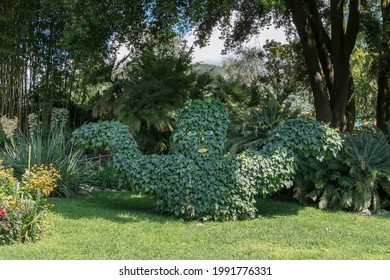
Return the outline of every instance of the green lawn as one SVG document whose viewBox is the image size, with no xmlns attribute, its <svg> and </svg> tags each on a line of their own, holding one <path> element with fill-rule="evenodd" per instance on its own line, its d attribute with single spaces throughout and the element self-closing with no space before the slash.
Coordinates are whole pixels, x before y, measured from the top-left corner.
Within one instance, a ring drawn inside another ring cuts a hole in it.
<svg viewBox="0 0 390 280">
<path fill-rule="evenodd" d="M 136 196 L 126 193 L 110 193 L 98 193 L 70 199 L 50 199 L 55 205 L 48 217 L 49 223 L 41 240 L 35 243 L 10 245 L 0 247 L 0 259 L 174 259 L 311 259 L 390 259 L 390 217 L 376 216 L 364 216 L 360 214 L 334 211 L 324 211 L 287 202 L 268 199 L 259 201 L 258 205 L 261 216 L 252 221 L 212 222 L 203 223 L 195 222 L 186 222 L 154 214 L 153 203 L 148 197 Z"/>
</svg>

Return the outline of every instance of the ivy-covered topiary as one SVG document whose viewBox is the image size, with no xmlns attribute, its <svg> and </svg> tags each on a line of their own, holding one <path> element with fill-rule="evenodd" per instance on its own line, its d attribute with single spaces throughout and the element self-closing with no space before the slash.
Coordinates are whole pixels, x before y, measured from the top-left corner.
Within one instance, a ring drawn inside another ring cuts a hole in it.
<svg viewBox="0 0 390 280">
<path fill-rule="evenodd" d="M 275 151 L 269 155 L 264 154 L 262 151 L 247 151 L 237 156 L 238 165 L 239 167 L 238 177 L 241 185 L 250 187 L 256 190 L 258 194 L 264 197 L 268 196 L 277 192 L 284 188 L 290 188 L 293 184 L 297 166 L 296 165 L 296 158 L 292 152 L 284 148 Z"/>
<path fill-rule="evenodd" d="M 229 119 L 226 107 L 222 103 L 211 99 L 206 101 L 200 100 L 194 100 L 187 102 L 185 106 L 181 109 L 178 112 L 177 120 L 175 124 L 175 130 L 173 134 L 171 149 L 174 153 L 180 153 L 190 158 L 223 156 L 226 141 L 226 137 L 229 124 Z"/>
<path fill-rule="evenodd" d="M 299 118 L 294 119 L 290 119 L 278 125 L 275 129 L 270 132 L 267 142 L 262 149 L 262 153 L 265 155 L 270 155 L 279 150 L 286 149 L 301 157 L 308 158 L 313 157 L 321 161 L 325 158 L 329 158 L 337 156 L 337 153 L 342 149 L 343 141 L 337 130 L 331 128 L 325 124 L 314 120 Z"/>
<path fill-rule="evenodd" d="M 200 100 L 194 100 L 186 103 L 184 107 L 179 111 L 175 131 L 173 135 L 172 155 L 164 156 L 152 155 L 144 158 L 139 164 L 139 169 L 141 173 L 137 174 L 137 181 L 151 189 L 155 199 L 157 208 L 160 212 L 167 213 L 186 219 L 214 220 L 247 219 L 255 217 L 256 212 L 254 196 L 257 192 L 254 188 L 242 185 L 238 175 L 239 168 L 238 163 L 233 157 L 223 156 L 229 120 L 227 110 L 220 102 L 213 100 L 204 101 Z"/>
<path fill-rule="evenodd" d="M 118 171 L 119 182 L 128 187 L 128 183 L 136 185 L 132 175 L 138 170 L 138 160 L 142 158 L 142 154 L 138 148 L 138 146 L 127 126 L 117 122 L 105 121 L 103 122 L 86 124 L 75 130 L 72 135 L 72 140 L 75 145 L 83 149 L 88 149 L 96 151 L 100 151 L 107 150 L 111 154 L 113 167 Z"/>
<path fill-rule="evenodd" d="M 171 215 L 188 220 L 196 219 L 203 220 L 216 220 L 221 221 L 225 220 L 248 219 L 254 218 L 256 214 L 255 200 L 254 196 L 256 192 L 255 189 L 249 186 L 243 186 L 235 175 L 238 170 L 237 161 L 230 157 L 208 157 L 192 159 L 180 154 L 174 154 L 165 156 L 152 155 L 147 157 L 147 159 L 140 163 L 140 168 L 141 172 L 139 179 L 152 190 L 152 193 L 156 203 L 157 210 L 162 213 L 173 214 Z"/>
<path fill-rule="evenodd" d="M 85 148 L 105 148 L 111 151 L 114 162 L 114 166 L 130 185 L 132 190 L 145 193 L 151 193 L 155 199 L 157 210 L 185 219 L 215 220 L 244 219 L 254 218 L 256 214 L 255 195 L 260 194 L 264 196 L 274 193 L 283 188 L 292 186 L 297 164 L 296 159 L 302 154 L 320 159 L 325 155 L 335 154 L 341 148 L 337 133 L 324 125 L 312 121 L 296 119 L 283 123 L 271 132 L 269 142 L 259 151 L 248 151 L 239 155 L 223 155 L 229 121 L 227 110 L 220 102 L 213 100 L 194 100 L 186 103 L 184 107 L 178 111 L 176 129 L 172 135 L 171 155 L 142 155 L 126 126 L 117 123 L 105 122 L 83 126 L 73 134 L 74 141 Z"/>
</svg>

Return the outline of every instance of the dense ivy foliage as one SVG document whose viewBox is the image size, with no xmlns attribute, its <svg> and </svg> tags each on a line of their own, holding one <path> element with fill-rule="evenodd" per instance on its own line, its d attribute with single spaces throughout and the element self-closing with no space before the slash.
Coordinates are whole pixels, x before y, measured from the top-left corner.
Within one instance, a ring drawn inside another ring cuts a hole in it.
<svg viewBox="0 0 390 280">
<path fill-rule="evenodd" d="M 84 149 L 88 149 L 96 151 L 100 151 L 107 150 L 111 154 L 112 164 L 118 172 L 118 174 L 120 181 L 123 185 L 131 184 L 134 180 L 132 178 L 132 174 L 138 167 L 138 161 L 142 156 L 141 152 L 139 151 L 138 146 L 127 126 L 118 122 L 114 122 L 104 121 L 106 122 L 95 123 L 91 123 L 82 126 L 74 131 L 72 135 L 72 140 L 76 146 Z"/>
<path fill-rule="evenodd" d="M 253 218 L 256 214 L 255 195 L 259 194 L 265 196 L 292 186 L 301 162 L 307 160 L 322 161 L 336 156 L 342 147 L 342 139 L 336 131 L 321 123 L 303 119 L 292 119 L 282 123 L 269 133 L 269 139 L 262 149 L 255 151 L 250 150 L 237 155 L 223 155 L 229 121 L 227 110 L 220 102 L 213 100 L 191 100 L 179 111 L 171 146 L 172 155 L 142 155 L 139 150 L 127 127 L 119 123 L 106 122 L 86 125 L 82 127 L 73 134 L 74 141 L 84 148 L 109 149 L 112 154 L 114 166 L 128 183 L 133 191 L 153 194 L 158 212 L 167 213 L 185 219 L 216 220 L 243 219 Z"/>
<path fill-rule="evenodd" d="M 210 157 L 223 155 L 229 121 L 228 113 L 226 107 L 221 103 L 215 100 L 209 100 L 205 101 L 199 100 L 188 101 L 183 108 L 178 111 L 177 121 L 175 124 L 176 129 L 173 135 L 173 141 L 171 149 L 174 152 L 182 154 L 192 158 L 202 156 Z M 207 152 L 199 153 L 199 149 L 207 149 Z"/>
<path fill-rule="evenodd" d="M 295 156 L 289 151 L 285 149 L 275 150 L 271 155 L 266 155 L 261 151 L 247 151 L 237 156 L 237 158 L 239 169 L 239 180 L 241 181 L 241 185 L 250 187 L 256 190 L 261 195 L 264 197 L 277 192 L 284 188 L 289 188 L 293 185 L 293 181 L 296 170 L 296 163 Z"/>
<path fill-rule="evenodd" d="M 144 186 L 149 186 L 144 191 L 151 190 L 156 202 L 156 207 L 159 212 L 170 214 L 185 219 L 216 220 L 220 221 L 225 220 L 247 219 L 254 218 L 256 213 L 255 200 L 254 201 L 255 190 L 250 186 L 243 185 L 238 173 L 239 169 L 237 165 L 237 161 L 230 157 L 207 157 L 191 159 L 181 154 L 175 154 L 166 156 L 154 155 L 146 157 L 140 164 L 140 173 L 136 175 L 139 183 Z"/>
<path fill-rule="evenodd" d="M 266 145 L 264 146 L 262 150 L 265 155 L 270 155 L 279 150 L 286 149 L 293 152 L 300 157 L 306 158 L 313 157 L 320 161 L 326 158 L 337 156 L 337 153 L 343 148 L 343 141 L 342 139 L 336 130 L 323 123 L 308 119 L 296 118 L 283 122 L 270 132 Z"/>
<path fill-rule="evenodd" d="M 133 191 L 152 194 L 156 201 L 157 210 L 163 213 L 168 213 L 186 219 L 217 220 L 240 219 L 246 219 L 255 217 L 256 212 L 254 196 L 256 192 L 253 186 L 247 185 L 241 176 L 239 162 L 232 156 L 223 156 L 224 147 L 229 120 L 226 108 L 219 102 L 212 100 L 205 101 L 195 100 L 187 103 L 178 113 L 177 128 L 173 135 L 173 154 L 164 156 L 160 155 L 143 156 L 140 152 L 127 127 L 119 123 L 105 122 L 84 125 L 73 133 L 73 141 L 82 148 L 89 149 L 108 149 L 112 155 L 114 166 L 122 177 L 127 180 Z"/>
</svg>

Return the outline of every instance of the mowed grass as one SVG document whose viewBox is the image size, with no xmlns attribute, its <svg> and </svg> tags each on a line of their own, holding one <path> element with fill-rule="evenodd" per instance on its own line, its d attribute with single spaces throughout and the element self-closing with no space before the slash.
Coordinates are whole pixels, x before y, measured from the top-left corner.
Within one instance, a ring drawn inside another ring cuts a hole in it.
<svg viewBox="0 0 390 280">
<path fill-rule="evenodd" d="M 198 260 L 225 259 L 270 259 L 277 260 L 286 259 L 290 260 L 303 259 L 390 259 L 390 217 L 376 216 L 364 216 L 360 214 L 337 211 L 325 211 L 288 202 L 263 199 L 258 201 L 259 217 L 250 221 L 212 222 L 186 222 L 154 213 L 153 201 L 148 197 L 122 193 L 103 192 L 70 199 L 50 199 L 54 206 L 48 217 L 49 223 L 41 240 L 34 243 L 0 246 L 0 259 L 74 259 L 78 260 L 115 259 L 141 260 L 146 259 L 180 260 L 194 259 Z"/>
</svg>

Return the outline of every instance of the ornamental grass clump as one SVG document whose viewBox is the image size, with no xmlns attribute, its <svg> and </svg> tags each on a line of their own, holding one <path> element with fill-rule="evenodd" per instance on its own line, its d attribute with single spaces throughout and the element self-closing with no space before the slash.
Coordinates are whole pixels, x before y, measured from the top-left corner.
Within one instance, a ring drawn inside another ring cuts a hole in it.
<svg viewBox="0 0 390 280">
<path fill-rule="evenodd" d="M 1 184 L 0 191 L 0 245 L 8 244 L 18 242 L 34 241 L 40 239 L 45 221 L 45 215 L 50 207 L 47 198 L 57 186 L 57 181 L 60 177 L 58 171 L 52 166 L 41 165 L 41 166 L 34 165 L 30 171 L 27 170 L 19 183 L 13 176 L 13 170 L 4 168 L 0 163 L 0 180 Z"/>
<path fill-rule="evenodd" d="M 55 189 L 55 195 L 63 197 L 70 197 L 75 195 L 80 192 L 80 185 L 89 182 L 87 168 L 84 162 L 83 152 L 74 148 L 71 142 L 67 140 L 67 136 L 63 128 L 56 129 L 52 128 L 46 133 L 41 129 L 37 129 L 33 134 L 27 135 L 19 133 L 14 136 L 13 141 L 9 141 L 5 143 L 4 149 L 0 150 L 0 158 L 3 159 L 5 165 L 12 167 L 17 178 L 21 178 L 28 165 L 29 151 L 28 147 L 31 146 L 31 155 L 30 160 L 32 165 L 36 164 L 39 165 L 43 164 L 48 165 L 52 164 L 60 173 L 61 177 L 58 182 L 58 188 Z"/>
</svg>

